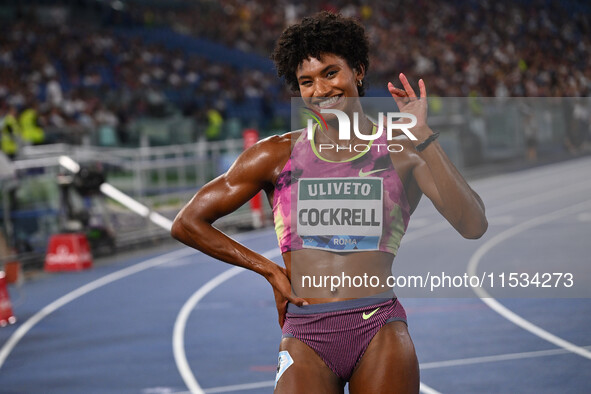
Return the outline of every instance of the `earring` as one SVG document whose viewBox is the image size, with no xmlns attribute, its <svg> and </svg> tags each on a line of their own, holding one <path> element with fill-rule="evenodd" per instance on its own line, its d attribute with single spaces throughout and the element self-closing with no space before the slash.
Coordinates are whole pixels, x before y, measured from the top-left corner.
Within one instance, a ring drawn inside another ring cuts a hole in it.
<svg viewBox="0 0 591 394">
<path fill-rule="evenodd" d="M 358 87 L 361 87 L 363 85 L 363 81 L 362 80 L 358 80 L 357 83 Z"/>
</svg>

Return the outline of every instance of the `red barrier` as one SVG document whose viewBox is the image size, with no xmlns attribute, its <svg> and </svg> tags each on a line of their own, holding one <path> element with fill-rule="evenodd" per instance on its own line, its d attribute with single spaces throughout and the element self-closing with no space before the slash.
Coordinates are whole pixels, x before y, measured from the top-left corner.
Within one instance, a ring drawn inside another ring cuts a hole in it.
<svg viewBox="0 0 591 394">
<path fill-rule="evenodd" d="M 0 326 L 3 327 L 9 324 L 13 324 L 17 321 L 13 313 L 9 295 L 6 285 L 5 274 L 3 271 L 0 271 Z"/>
<path fill-rule="evenodd" d="M 8 261 L 4 264 L 5 275 L 5 279 L 7 284 L 11 284 L 16 283 L 20 284 L 23 278 L 21 265 L 20 261 L 16 260 Z"/>
<path fill-rule="evenodd" d="M 245 129 L 243 132 L 243 140 L 244 148 L 245 150 L 249 148 L 257 142 L 258 142 L 259 138 L 259 132 L 255 129 Z"/>
<path fill-rule="evenodd" d="M 59 234 L 53 235 L 50 239 L 44 265 L 45 271 L 53 272 L 60 271 L 74 271 L 86 269 L 92 267 L 92 257 L 89 244 L 85 235 L 80 233 L 72 233 L 70 234 Z"/>
</svg>

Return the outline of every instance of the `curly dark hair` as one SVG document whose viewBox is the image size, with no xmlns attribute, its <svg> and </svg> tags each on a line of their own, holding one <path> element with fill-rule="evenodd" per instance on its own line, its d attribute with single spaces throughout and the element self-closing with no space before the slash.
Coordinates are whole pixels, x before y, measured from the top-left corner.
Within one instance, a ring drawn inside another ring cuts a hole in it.
<svg viewBox="0 0 591 394">
<path fill-rule="evenodd" d="M 330 53 L 342 57 L 352 69 L 359 70 L 361 66 L 366 73 L 369 66 L 369 42 L 363 26 L 356 20 L 352 18 L 346 18 L 339 14 L 322 11 L 312 16 L 304 18 L 299 24 L 292 25 L 285 29 L 279 38 L 271 57 L 274 62 L 279 78 L 283 77 L 293 91 L 299 91 L 299 86 L 296 76 L 296 70 L 304 60 L 313 57 L 321 60 L 321 55 Z M 365 86 L 357 86 L 360 97 L 365 94 Z"/>
</svg>

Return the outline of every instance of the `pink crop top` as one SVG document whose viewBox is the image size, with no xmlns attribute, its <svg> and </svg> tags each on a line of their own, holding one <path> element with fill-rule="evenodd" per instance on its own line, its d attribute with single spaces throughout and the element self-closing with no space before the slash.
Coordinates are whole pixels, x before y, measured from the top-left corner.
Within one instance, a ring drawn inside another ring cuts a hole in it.
<svg viewBox="0 0 591 394">
<path fill-rule="evenodd" d="M 386 133 L 371 143 L 368 149 L 358 148 L 361 152 L 347 161 L 339 162 L 329 161 L 321 156 L 312 139 L 308 139 L 305 128 L 294 145 L 290 157 L 276 181 L 273 202 L 275 228 L 281 253 L 305 248 L 344 252 L 379 250 L 396 255 L 401 239 L 407 228 L 410 216 L 410 209 L 402 183 L 392 163 L 387 147 Z"/>
</svg>

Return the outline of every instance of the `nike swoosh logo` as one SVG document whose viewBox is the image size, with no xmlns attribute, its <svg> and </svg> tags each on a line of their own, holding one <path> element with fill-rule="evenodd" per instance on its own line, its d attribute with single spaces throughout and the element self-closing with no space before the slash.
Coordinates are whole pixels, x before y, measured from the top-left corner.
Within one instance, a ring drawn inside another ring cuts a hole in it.
<svg viewBox="0 0 591 394">
<path fill-rule="evenodd" d="M 379 169 L 366 172 L 363 172 L 362 168 L 361 170 L 360 168 L 359 175 L 361 177 L 363 177 L 368 176 L 375 173 L 382 171 L 387 170 L 387 168 L 382 168 L 384 169 Z"/>
<path fill-rule="evenodd" d="M 377 308 L 368 314 L 364 312 L 362 316 L 363 319 L 366 320 L 368 319 L 376 313 L 380 308 L 379 306 L 378 308 Z"/>
</svg>

